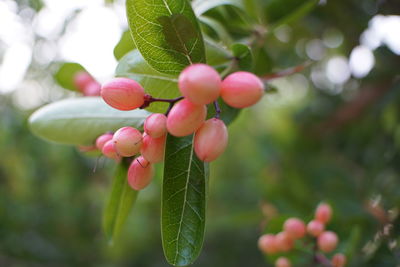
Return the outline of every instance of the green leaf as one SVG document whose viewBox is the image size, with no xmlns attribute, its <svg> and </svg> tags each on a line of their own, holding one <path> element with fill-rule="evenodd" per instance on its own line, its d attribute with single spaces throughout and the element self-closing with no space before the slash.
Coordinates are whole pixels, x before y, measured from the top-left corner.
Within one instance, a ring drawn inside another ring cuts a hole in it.
<svg viewBox="0 0 400 267">
<path fill-rule="evenodd" d="M 218 69 L 222 66 L 228 65 L 231 60 L 232 56 L 231 52 L 229 51 L 223 46 L 215 42 L 211 39 L 206 37 L 204 40 L 205 40 L 206 48 L 207 64 L 213 66 Z"/>
<path fill-rule="evenodd" d="M 78 89 L 74 84 L 74 77 L 76 73 L 82 71 L 86 71 L 84 67 L 77 63 L 63 63 L 59 69 L 55 74 L 54 77 L 57 83 L 61 86 L 68 90 L 77 91 Z"/>
<path fill-rule="evenodd" d="M 240 113 L 241 109 L 237 109 L 229 106 L 220 98 L 219 97 L 218 102 L 221 112 L 220 117 L 221 121 L 222 119 L 226 125 L 228 125 L 232 123 Z M 207 119 L 214 117 L 216 114 L 215 109 L 211 103 L 208 108 Z"/>
<path fill-rule="evenodd" d="M 135 48 L 135 45 L 133 41 L 131 36 L 130 31 L 125 31 L 122 35 L 119 42 L 118 43 L 115 47 L 113 53 L 114 51 L 114 57 L 118 60 L 119 60 L 125 55 L 131 51 Z"/>
<path fill-rule="evenodd" d="M 204 237 L 207 175 L 208 170 L 204 163 L 197 158 L 193 150 L 193 135 L 182 138 L 178 138 L 168 135 L 167 140 L 162 196 L 162 218 L 161 222 L 162 230 L 162 238 L 164 253 L 169 263 L 175 266 L 186 266 L 194 262 L 200 253 Z"/>
<path fill-rule="evenodd" d="M 199 17 L 199 19 L 202 23 L 206 25 L 216 33 L 221 41 L 226 45 L 228 45 L 232 43 L 232 40 L 230 35 L 225 28 L 219 21 L 212 18 L 210 17 L 203 16 Z"/>
<path fill-rule="evenodd" d="M 126 0 L 126 7 L 129 25 L 135 45 L 148 63 L 158 71 L 170 74 L 178 74 L 188 65 L 198 62 L 205 62 L 205 50 L 200 28 L 194 13 L 189 3 L 185 0 L 154 0 L 150 3 L 146 0 Z"/>
<path fill-rule="evenodd" d="M 63 100 L 44 106 L 32 114 L 29 120 L 31 131 L 36 135 L 46 140 L 64 144 L 81 145 L 88 145 L 93 144 L 96 138 L 103 133 L 110 131 L 114 131 L 124 126 L 132 126 L 138 128 L 142 126 L 145 119 L 149 114 L 146 110 L 121 111 L 114 109 L 109 106 L 99 97 L 85 97 L 83 98 L 76 98 Z"/>
<path fill-rule="evenodd" d="M 138 191 L 132 189 L 129 185 L 127 181 L 127 174 L 129 167 L 129 163 L 123 160 L 117 167 L 115 172 L 111 189 L 108 201 L 105 207 L 103 214 L 103 228 L 104 232 L 107 237 L 110 244 L 112 244 L 118 236 L 121 231 L 132 208 L 137 198 Z"/>
<path fill-rule="evenodd" d="M 138 82 L 144 87 L 146 92 L 154 97 L 161 98 L 174 98 L 180 96 L 180 93 L 177 84 L 177 79 L 173 76 L 159 72 L 150 67 L 140 54 L 138 50 L 134 50 L 122 58 L 119 63 L 116 70 L 116 76 L 123 77 L 127 77 L 133 79 Z M 168 107 L 168 103 L 157 102 L 152 104 L 146 109 L 152 112 L 164 113 Z"/>
<path fill-rule="evenodd" d="M 253 65 L 253 56 L 250 48 L 244 44 L 236 43 L 231 46 L 231 49 L 233 53 L 237 60 L 239 69 L 242 70 L 249 71 L 252 69 Z"/>
<path fill-rule="evenodd" d="M 243 5 L 241 0 L 194 0 L 192 3 L 193 8 L 197 16 L 199 16 L 210 10 L 219 6 L 225 5 L 229 5 L 234 6 L 238 8 L 243 9 Z"/>
</svg>

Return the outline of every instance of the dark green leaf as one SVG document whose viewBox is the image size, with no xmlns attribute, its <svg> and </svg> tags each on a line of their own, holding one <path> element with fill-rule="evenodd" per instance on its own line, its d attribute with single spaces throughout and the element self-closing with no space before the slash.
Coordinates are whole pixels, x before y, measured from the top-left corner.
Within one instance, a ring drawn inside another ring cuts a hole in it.
<svg viewBox="0 0 400 267">
<path fill-rule="evenodd" d="M 165 164 L 162 197 L 162 237 L 164 252 L 168 262 L 175 266 L 186 266 L 194 262 L 201 250 L 204 236 L 205 219 L 207 170 L 204 163 L 197 158 L 193 150 L 193 135 L 182 138 L 178 138 L 168 135 L 167 139 Z"/>
<path fill-rule="evenodd" d="M 153 0 L 150 5 L 147 0 L 127 0 L 126 5 L 128 20 L 133 39 L 138 49 L 149 64 L 158 71 L 170 74 L 179 74 L 183 68 L 193 63 L 200 62 L 205 62 L 205 50 L 202 35 L 197 20 L 191 7 L 187 0 Z"/>
<path fill-rule="evenodd" d="M 63 63 L 59 69 L 54 76 L 54 77 L 58 84 L 65 88 L 69 90 L 76 91 L 78 90 L 74 84 L 74 77 L 76 73 L 82 71 L 86 71 L 84 67 L 77 63 Z"/>
<path fill-rule="evenodd" d="M 131 51 L 135 48 L 135 45 L 133 41 L 129 30 L 123 33 L 117 45 L 115 46 L 114 51 L 114 55 L 117 60 L 119 60 L 125 55 Z"/>
<path fill-rule="evenodd" d="M 33 113 L 29 119 L 30 128 L 34 134 L 46 140 L 64 144 L 81 145 L 91 145 L 99 135 L 109 131 L 114 131 L 124 126 L 132 126 L 138 128 L 142 126 L 145 119 L 149 114 L 146 110 L 121 111 L 114 109 L 109 106 L 99 97 L 85 97 L 83 98 L 78 98 L 62 100 L 45 106 Z"/>
<path fill-rule="evenodd" d="M 250 48 L 243 44 L 237 43 L 232 45 L 231 49 L 238 62 L 238 66 L 240 70 L 250 71 L 252 69 L 253 59 L 252 53 Z"/>
<path fill-rule="evenodd" d="M 107 237 L 109 242 L 112 243 L 118 236 L 121 231 L 132 208 L 137 198 L 138 192 L 132 189 L 129 185 L 127 181 L 127 172 L 129 167 L 129 163 L 123 160 L 117 167 L 115 172 L 111 189 L 108 201 L 105 207 L 103 214 L 103 229 Z"/>
<path fill-rule="evenodd" d="M 229 5 L 234 6 L 239 8 L 243 8 L 242 2 L 239 0 L 194 0 L 192 3 L 193 8 L 197 16 L 199 16 L 210 10 L 219 6 L 225 5 Z"/>
<path fill-rule="evenodd" d="M 232 43 L 232 40 L 230 35 L 225 28 L 219 21 L 212 18 L 211 17 L 201 16 L 199 19 L 202 23 L 206 25 L 215 32 L 220 40 L 226 45 L 228 45 Z"/>
<path fill-rule="evenodd" d="M 227 126 L 228 125 L 234 121 L 239 114 L 241 110 L 242 109 L 237 109 L 229 106 L 220 98 L 219 97 L 218 102 L 221 112 L 220 116 L 220 120 L 221 118 Z M 208 111 L 207 118 L 211 118 L 215 116 L 216 113 L 213 104 L 210 104 L 208 108 Z"/>
</svg>

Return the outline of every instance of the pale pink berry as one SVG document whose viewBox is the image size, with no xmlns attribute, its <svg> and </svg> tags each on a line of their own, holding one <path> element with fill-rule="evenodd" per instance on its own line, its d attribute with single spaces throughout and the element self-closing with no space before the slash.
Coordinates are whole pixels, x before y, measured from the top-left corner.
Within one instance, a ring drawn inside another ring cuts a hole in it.
<svg viewBox="0 0 400 267">
<path fill-rule="evenodd" d="M 84 152 L 89 152 L 93 151 L 97 149 L 95 145 L 94 147 L 93 145 L 91 146 L 78 146 L 78 150 L 81 152 L 86 153 Z"/>
<path fill-rule="evenodd" d="M 101 85 L 96 81 L 94 81 L 90 83 L 83 89 L 83 94 L 86 96 L 100 96 L 101 89 Z"/>
<path fill-rule="evenodd" d="M 125 78 L 115 78 L 110 81 L 104 84 L 101 89 L 101 95 L 104 101 L 111 106 L 117 109 L 122 110 L 132 110 L 141 107 L 144 103 L 144 99 L 145 93 L 143 88 L 140 84 L 135 81 L 131 79 Z"/>
<path fill-rule="evenodd" d="M 195 104 L 199 105 L 203 105 L 208 104 L 216 100 L 219 96 L 221 88 L 221 79 L 219 74 L 211 67 L 205 64 L 193 64 L 184 69 L 180 74 L 178 83 L 181 94 L 190 101 Z"/>
<path fill-rule="evenodd" d="M 145 122 L 144 123 L 144 129 L 145 133 L 154 138 L 158 138 L 163 136 L 166 135 L 167 131 L 166 125 L 167 117 L 163 114 L 159 113 L 155 113 L 146 118 Z"/>
<path fill-rule="evenodd" d="M 333 251 L 336 247 L 338 243 L 338 239 L 337 234 L 331 231 L 325 231 L 318 236 L 318 240 L 317 241 L 319 249 L 324 252 L 329 252 Z"/>
<path fill-rule="evenodd" d="M 165 144 L 166 140 L 166 135 L 162 136 L 158 138 L 153 138 L 150 136 L 144 133 L 141 149 L 140 151 L 143 157 L 151 163 L 155 163 L 162 162 L 164 159 Z"/>
<path fill-rule="evenodd" d="M 292 249 L 294 244 L 294 242 L 292 238 L 285 232 L 280 232 L 275 236 L 277 249 L 280 251 L 285 252 L 286 252 Z"/>
<path fill-rule="evenodd" d="M 154 173 L 154 169 L 153 165 L 141 156 L 133 160 L 128 170 L 128 182 L 131 187 L 135 190 L 141 190 L 148 186 L 150 183 L 153 177 Z"/>
<path fill-rule="evenodd" d="M 233 107 L 238 108 L 243 108 L 251 106 L 257 103 L 262 97 L 264 93 L 264 85 L 260 79 L 255 75 L 251 73 L 247 72 L 236 72 L 226 77 L 222 83 L 221 92 L 221 96 L 225 103 Z"/>
<path fill-rule="evenodd" d="M 115 149 L 114 144 L 112 140 L 109 140 L 103 145 L 102 152 L 103 155 L 109 158 L 118 160 L 120 158 L 117 153 Z"/>
<path fill-rule="evenodd" d="M 296 239 L 302 238 L 305 235 L 306 231 L 306 227 L 303 221 L 297 218 L 289 218 L 291 219 L 287 219 L 284 224 L 284 230 L 291 238 Z"/>
<path fill-rule="evenodd" d="M 116 131 L 113 136 L 113 141 L 118 155 L 125 157 L 130 157 L 135 155 L 139 153 L 142 143 L 142 135 L 140 131 L 135 128 L 131 127 L 123 127 Z"/>
<path fill-rule="evenodd" d="M 213 161 L 219 157 L 225 150 L 227 146 L 228 140 L 228 134 L 227 129 L 223 121 L 217 118 L 213 118 L 204 122 L 200 128 L 196 132 L 194 140 L 194 149 L 197 156 L 200 160 L 207 162 Z"/>
<path fill-rule="evenodd" d="M 194 133 L 202 124 L 205 120 L 207 111 L 206 105 L 196 105 L 189 101 L 184 99 L 174 105 L 169 114 L 167 120 L 167 129 L 169 133 L 175 136 L 180 137 L 186 136 Z"/>
<path fill-rule="evenodd" d="M 325 224 L 330 221 L 330 220 L 332 216 L 332 209 L 330 205 L 325 203 L 322 203 L 318 205 L 318 206 L 315 213 L 315 219 Z"/>
<path fill-rule="evenodd" d="M 260 237 L 258 241 L 258 246 L 260 250 L 264 253 L 269 254 L 274 254 L 278 252 L 278 249 L 277 249 L 275 236 L 271 234 L 265 234 Z"/>
<path fill-rule="evenodd" d="M 291 267 L 291 263 L 290 260 L 285 257 L 280 257 L 276 260 L 275 265 L 275 267 Z"/>
<path fill-rule="evenodd" d="M 105 133 L 107 134 L 104 134 L 100 136 L 96 139 L 96 146 L 99 150 L 103 150 L 102 149 L 104 145 L 107 141 L 112 140 L 113 136 L 113 134 L 109 133 Z"/>
<path fill-rule="evenodd" d="M 343 267 L 347 264 L 346 263 L 347 260 L 345 255 L 341 253 L 338 253 L 334 255 L 332 259 L 332 263 L 333 267 Z"/>
<path fill-rule="evenodd" d="M 78 71 L 74 76 L 74 81 L 73 81 L 76 88 L 78 89 L 82 92 L 84 92 L 85 88 L 91 83 L 96 81 L 94 79 L 88 72 L 84 71 Z"/>
<path fill-rule="evenodd" d="M 316 237 L 321 234 L 324 230 L 325 229 L 325 225 L 319 221 L 315 220 L 311 220 L 307 225 L 307 232 L 312 236 Z"/>
</svg>

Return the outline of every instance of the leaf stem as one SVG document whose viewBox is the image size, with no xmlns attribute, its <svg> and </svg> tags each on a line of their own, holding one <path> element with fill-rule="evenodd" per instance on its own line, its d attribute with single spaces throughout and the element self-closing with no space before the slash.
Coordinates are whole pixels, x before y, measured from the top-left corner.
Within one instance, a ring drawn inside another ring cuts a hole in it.
<svg viewBox="0 0 400 267">
<path fill-rule="evenodd" d="M 217 100 L 213 102 L 216 114 L 215 113 L 215 118 L 220 119 L 221 110 Z"/>
</svg>

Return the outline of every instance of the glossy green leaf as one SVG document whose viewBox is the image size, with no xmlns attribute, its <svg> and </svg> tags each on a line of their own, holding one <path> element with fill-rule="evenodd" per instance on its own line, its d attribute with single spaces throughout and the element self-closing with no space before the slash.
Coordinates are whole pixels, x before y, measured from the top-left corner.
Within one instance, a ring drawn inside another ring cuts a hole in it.
<svg viewBox="0 0 400 267">
<path fill-rule="evenodd" d="M 207 60 L 207 64 L 212 66 L 218 69 L 222 66 L 228 65 L 232 58 L 232 55 L 230 51 L 226 49 L 227 48 L 209 38 L 205 37 L 206 51 Z"/>
<path fill-rule="evenodd" d="M 223 120 L 226 125 L 228 125 L 232 123 L 240 113 L 241 109 L 237 109 L 229 106 L 220 98 L 218 100 L 219 107 L 221 111 L 220 115 L 220 119 Z M 210 104 L 208 108 L 207 119 L 210 118 L 214 117 L 216 114 L 213 104 Z"/>
<path fill-rule="evenodd" d="M 175 266 L 186 266 L 194 262 L 200 253 L 204 237 L 205 219 L 207 172 L 208 170 L 203 162 L 198 159 L 193 150 L 193 135 L 182 138 L 178 138 L 168 135 L 167 139 L 164 175 L 162 194 L 162 218 L 161 222 L 162 230 L 162 238 L 164 253 L 169 263 Z"/>
<path fill-rule="evenodd" d="M 234 6 L 239 8 L 243 8 L 243 5 L 241 0 L 194 0 L 192 3 L 193 8 L 197 16 L 199 16 L 210 10 L 219 6 L 225 5 L 229 5 Z"/>
<path fill-rule="evenodd" d="M 253 56 L 250 48 L 243 44 L 237 43 L 232 45 L 231 49 L 233 53 L 237 60 L 239 69 L 242 70 L 249 71 L 252 69 L 253 63 Z"/>
<path fill-rule="evenodd" d="M 154 97 L 161 98 L 174 98 L 181 95 L 177 86 L 177 79 L 173 76 L 159 72 L 150 67 L 140 54 L 138 50 L 134 50 L 122 58 L 119 63 L 116 70 L 116 76 L 131 78 L 138 82 L 144 87 L 146 92 Z M 168 103 L 157 102 L 152 104 L 146 109 L 150 111 L 164 113 L 168 107 Z"/>
<path fill-rule="evenodd" d="M 34 134 L 46 140 L 64 144 L 81 145 L 88 145 L 93 144 L 96 138 L 103 133 L 110 131 L 114 131 L 124 126 L 132 126 L 138 128 L 142 126 L 145 119 L 149 114 L 146 110 L 121 111 L 114 109 L 109 106 L 99 97 L 85 97 L 83 98 L 76 98 L 59 101 L 45 106 L 33 113 L 29 119 L 30 128 Z"/>
<path fill-rule="evenodd" d="M 137 198 L 138 192 L 132 189 L 129 185 L 127 181 L 127 174 L 129 166 L 129 162 L 123 161 L 117 166 L 114 176 L 109 197 L 103 213 L 103 228 L 104 232 L 107 237 L 110 244 L 117 238 L 120 233 L 133 206 Z"/>
<path fill-rule="evenodd" d="M 129 25 L 135 44 L 138 49 L 149 64 L 158 71 L 170 74 L 178 74 L 188 65 L 198 62 L 205 62 L 205 50 L 202 35 L 195 15 L 188 1 L 186 0 L 154 0 L 150 3 L 146 0 L 126 0 L 126 7 Z"/>
<path fill-rule="evenodd" d="M 135 48 L 135 45 L 133 41 L 129 30 L 127 31 L 125 31 L 121 36 L 120 40 L 115 47 L 113 53 L 114 51 L 114 57 L 118 60 L 119 60 L 125 55 L 131 51 Z"/>
<path fill-rule="evenodd" d="M 55 73 L 54 77 L 58 84 L 64 88 L 69 90 L 76 91 L 78 90 L 74 84 L 74 77 L 76 73 L 82 71 L 86 71 L 84 67 L 78 63 L 74 63 L 68 62 L 69 63 L 64 63 L 60 66 L 59 70 Z"/>
</svg>

